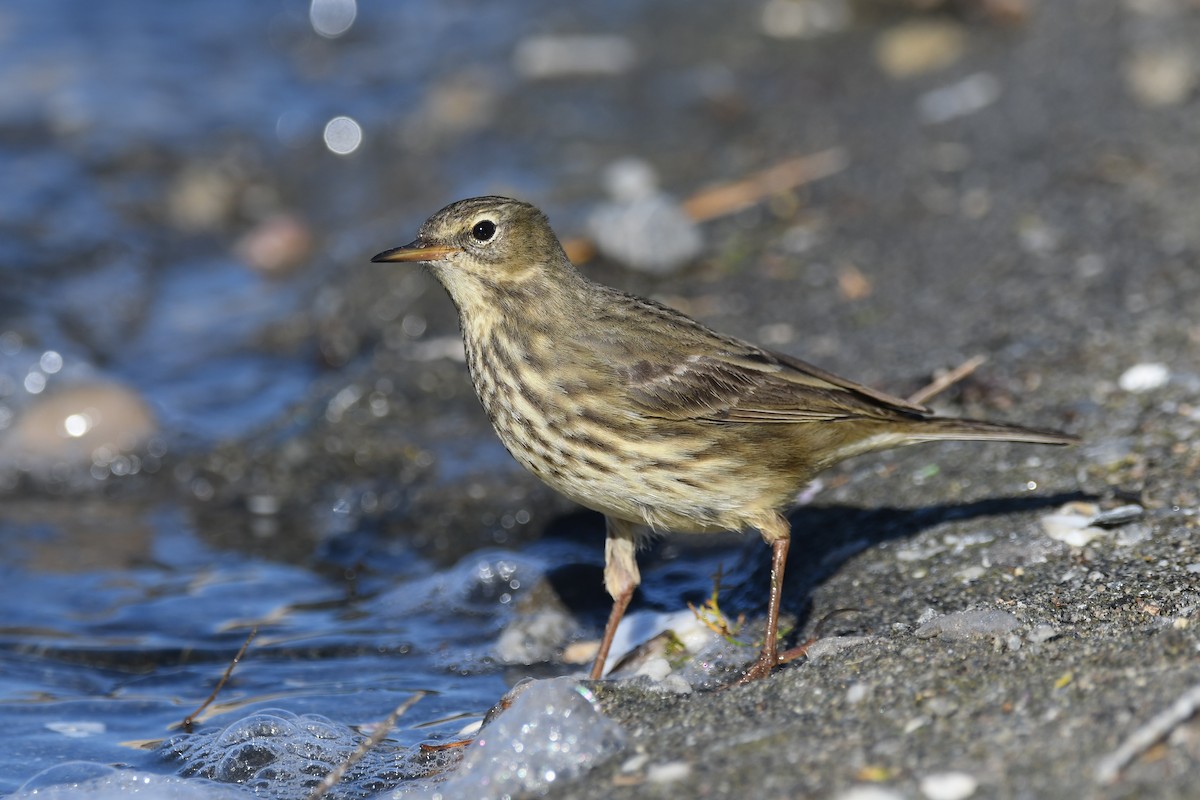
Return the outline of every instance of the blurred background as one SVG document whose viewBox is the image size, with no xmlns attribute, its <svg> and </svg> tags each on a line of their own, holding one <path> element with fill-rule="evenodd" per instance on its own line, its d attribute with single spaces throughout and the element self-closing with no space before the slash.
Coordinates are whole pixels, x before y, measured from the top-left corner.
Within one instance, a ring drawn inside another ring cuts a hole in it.
<svg viewBox="0 0 1200 800">
<path fill-rule="evenodd" d="M 220 725 L 267 704 L 356 724 L 381 717 L 414 689 L 436 689 L 398 736 L 403 745 L 451 734 L 521 675 L 558 663 L 563 644 L 594 635 L 607 607 L 600 583 L 602 521 L 574 510 L 511 463 L 476 406 L 449 301 L 423 270 L 368 263 L 373 253 L 408 242 L 425 218 L 453 199 L 507 193 L 540 205 L 590 276 L 664 301 L 721 328 L 901 395 L 981 352 L 990 363 L 939 400 L 947 412 L 1087 430 L 1106 407 L 1113 427 L 1135 430 L 1139 409 L 1113 394 L 1193 378 L 1200 340 L 1197 80 L 1200 7 L 1189 0 L 618 0 L 601 4 L 446 2 L 45 0 L 0 7 L 0 720 L 0 792 L 71 758 L 175 771 L 127 742 L 158 739 L 202 697 L 255 622 L 261 638 L 228 694 Z M 966 477 L 928 482 L 931 455 L 898 454 L 839 470 L 822 498 L 866 505 L 893 472 L 911 505 L 1029 490 L 1025 452 L 979 484 Z M 675 610 L 707 596 L 718 562 L 736 579 L 761 580 L 758 542 L 719 538 L 703 543 L 663 543 L 652 554 L 641 606 Z M 1147 491 L 1137 456 L 1114 478 L 1064 468 L 1042 489 L 1076 489 L 1080 480 Z M 522 614 L 558 614 L 552 633 L 498 654 L 497 635 Z M 1194 503 L 1184 481 L 1161 492 L 1165 502 Z M 733 609 L 760 612 L 758 594 L 734 593 Z M 533 586 L 551 586 L 551 600 L 526 600 Z"/>
</svg>

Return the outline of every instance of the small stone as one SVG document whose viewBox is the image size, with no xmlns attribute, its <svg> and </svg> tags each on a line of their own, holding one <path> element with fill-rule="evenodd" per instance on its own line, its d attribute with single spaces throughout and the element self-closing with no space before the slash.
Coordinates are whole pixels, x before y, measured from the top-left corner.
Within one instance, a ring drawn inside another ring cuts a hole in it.
<svg viewBox="0 0 1200 800">
<path fill-rule="evenodd" d="M 945 68 L 958 61 L 964 53 L 966 44 L 966 33 L 962 26 L 954 22 L 930 19 L 922 19 L 903 23 L 881 34 L 875 45 L 875 55 L 878 65 L 893 79 L 907 78 Z"/>
<path fill-rule="evenodd" d="M 300 264 L 311 252 L 313 242 L 308 227 L 295 216 L 280 214 L 265 220 L 239 239 L 234 248 L 238 256 L 251 268 L 259 272 L 275 275 L 283 274 Z"/>
<path fill-rule="evenodd" d="M 1160 388 L 1168 383 L 1172 374 L 1166 364 L 1146 362 L 1138 364 L 1126 370 L 1120 377 L 1118 381 L 1120 388 L 1128 392 L 1137 393 L 1145 392 Z"/>
<path fill-rule="evenodd" d="M 527 79 L 548 79 L 572 76 L 614 76 L 626 73 L 636 64 L 637 54 L 632 42 L 627 37 L 616 35 L 537 35 L 525 38 L 518 43 L 514 55 L 514 65 L 517 72 Z"/>
<path fill-rule="evenodd" d="M 22 469 L 40 472 L 59 466 L 71 467 L 94 466 L 106 468 L 123 454 L 138 450 L 158 429 L 148 405 L 133 389 L 114 383 L 91 383 L 73 385 L 39 397 L 22 412 L 0 440 L 0 462 L 10 462 Z"/>
<path fill-rule="evenodd" d="M 1030 643 L 1039 644 L 1056 638 L 1060 635 L 1060 631 L 1052 625 L 1045 623 L 1041 623 L 1034 627 L 1034 629 L 1027 634 L 1027 638 Z"/>
<path fill-rule="evenodd" d="M 977 580 L 986 574 L 986 568 L 979 565 L 974 565 L 963 569 L 958 572 L 959 579 L 965 583 L 970 583 Z"/>
<path fill-rule="evenodd" d="M 1153 529 L 1149 524 L 1143 523 L 1135 523 L 1133 524 L 1125 525 L 1118 529 L 1115 538 L 1115 544 L 1119 547 L 1127 548 L 1139 545 L 1151 539 L 1153 535 Z"/>
<path fill-rule="evenodd" d="M 1191 48 L 1165 46 L 1160 45 L 1137 49 L 1124 64 L 1124 77 L 1130 92 L 1139 103 L 1148 108 L 1162 108 L 1176 106 L 1186 101 L 1196 87 L 1198 78 L 1197 63 Z"/>
<path fill-rule="evenodd" d="M 835 796 L 835 800 L 905 800 L 905 795 L 899 791 L 883 786 L 867 784 L 852 787 Z"/>
<path fill-rule="evenodd" d="M 1091 520 L 1091 524 L 1103 527 L 1111 527 L 1120 526 L 1140 519 L 1146 511 L 1140 504 L 1128 504 L 1096 513 Z"/>
<path fill-rule="evenodd" d="M 833 636 L 821 638 L 810 644 L 806 651 L 806 656 L 810 664 L 816 664 L 844 650 L 871 642 L 874 638 L 867 636 Z"/>
<path fill-rule="evenodd" d="M 917 637 L 923 639 L 938 637 L 950 641 L 959 641 L 1003 635 L 1015 630 L 1020 624 L 1019 620 L 1010 613 L 997 609 L 973 609 L 944 615 L 923 624 L 914 632 Z"/>
<path fill-rule="evenodd" d="M 573 665 L 590 664 L 594 659 L 599 649 L 600 640 L 588 640 L 569 643 L 564 649 L 561 658 L 564 663 Z"/>
<path fill-rule="evenodd" d="M 988 73 L 975 73 L 956 82 L 922 94 L 917 100 L 917 110 L 922 121 L 927 124 L 939 124 L 975 113 L 991 105 L 1001 96 L 1001 84 L 996 77 Z"/>
<path fill-rule="evenodd" d="M 960 706 L 958 702 L 951 698 L 944 696 L 936 696 L 923 703 L 923 709 L 927 711 L 935 717 L 943 718 L 948 717 L 957 712 Z"/>
<path fill-rule="evenodd" d="M 1067 544 L 1072 547 L 1082 548 L 1098 537 L 1106 535 L 1104 530 L 1091 524 L 1096 515 L 1095 505 L 1087 504 L 1068 504 L 1057 512 L 1043 516 L 1039 521 L 1044 533 L 1050 538 Z"/>
<path fill-rule="evenodd" d="M 870 688 L 867 684 L 860 682 L 856 682 L 847 689 L 845 696 L 846 703 L 850 705 L 856 705 L 860 703 L 868 697 L 870 693 Z"/>
<path fill-rule="evenodd" d="M 812 39 L 838 32 L 848 28 L 852 21 L 853 13 L 847 0 L 767 0 L 761 10 L 760 23 L 763 33 L 771 37 L 781 39 Z"/>
<path fill-rule="evenodd" d="M 965 800 L 973 795 L 978 788 L 978 781 L 972 775 L 962 772 L 946 772 L 928 775 L 921 779 L 919 785 L 921 793 L 929 800 Z"/>
<path fill-rule="evenodd" d="M 174 225 L 186 231 L 202 231 L 215 229 L 233 213 L 237 191 L 233 180 L 221 169 L 209 164 L 197 164 L 188 167 L 178 176 L 169 191 L 166 205 L 168 216 Z"/>
<path fill-rule="evenodd" d="M 697 224 L 686 215 L 680 205 L 657 188 L 657 177 L 652 167 L 641 159 L 627 158 L 616 161 L 605 170 L 604 180 L 612 200 L 597 207 L 589 217 L 587 224 L 589 234 L 602 254 L 636 270 L 657 274 L 667 274 L 677 271 L 699 255 L 703 247 L 703 237 Z"/>
<path fill-rule="evenodd" d="M 692 769 L 691 765 L 683 761 L 673 761 L 660 764 L 651 765 L 646 771 L 646 782 L 655 784 L 672 783 L 688 777 L 691 773 Z"/>
</svg>

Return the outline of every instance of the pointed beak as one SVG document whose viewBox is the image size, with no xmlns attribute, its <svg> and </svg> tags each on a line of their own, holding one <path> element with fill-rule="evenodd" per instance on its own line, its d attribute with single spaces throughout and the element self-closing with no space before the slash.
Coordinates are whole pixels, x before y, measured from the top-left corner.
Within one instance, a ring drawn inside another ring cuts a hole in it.
<svg viewBox="0 0 1200 800">
<path fill-rule="evenodd" d="M 456 247 L 441 245 L 428 245 L 419 240 L 417 240 L 406 245 L 387 250 L 376 255 L 370 260 L 374 262 L 427 262 L 439 260 L 458 251 Z"/>
</svg>

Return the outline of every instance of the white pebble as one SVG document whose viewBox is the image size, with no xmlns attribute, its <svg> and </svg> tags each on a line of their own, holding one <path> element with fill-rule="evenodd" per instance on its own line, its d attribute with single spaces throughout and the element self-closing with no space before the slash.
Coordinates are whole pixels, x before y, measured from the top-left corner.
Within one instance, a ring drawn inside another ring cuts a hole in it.
<svg viewBox="0 0 1200 800">
<path fill-rule="evenodd" d="M 869 687 L 865 684 L 861 682 L 856 682 L 847 689 L 845 697 L 846 703 L 850 705 L 856 705 L 866 699 L 869 694 Z"/>
<path fill-rule="evenodd" d="M 971 115 L 993 104 L 1000 96 L 1002 87 L 1000 81 L 990 73 L 975 73 L 949 85 L 926 92 L 918 98 L 917 109 L 922 121 L 928 124 L 940 124 L 956 118 Z"/>
<path fill-rule="evenodd" d="M 1080 514 L 1064 513 L 1055 513 L 1044 516 L 1039 521 L 1044 532 L 1048 537 L 1065 543 L 1072 547 L 1080 548 L 1084 547 L 1097 537 L 1103 536 L 1106 532 L 1102 529 L 1091 525 L 1091 518 Z"/>
<path fill-rule="evenodd" d="M 1153 390 L 1163 386 L 1170 380 L 1170 369 L 1163 363 L 1140 363 L 1126 370 L 1120 377 L 1118 383 L 1121 389 L 1130 392 L 1139 393 Z"/>
<path fill-rule="evenodd" d="M 852 787 L 836 796 L 836 800 L 904 800 L 904 795 L 895 790 L 882 786 L 865 784 Z"/>
<path fill-rule="evenodd" d="M 646 780 L 650 783 L 669 783 L 681 780 L 689 776 L 692 769 L 691 765 L 683 761 L 674 761 L 650 766 L 646 772 Z"/>
<path fill-rule="evenodd" d="M 971 775 L 961 772 L 948 772 L 928 775 L 920 781 L 920 791 L 930 800 L 964 800 L 974 794 L 978 787 L 978 781 Z"/>
<path fill-rule="evenodd" d="M 634 66 L 637 56 L 633 43 L 627 38 L 617 35 L 539 35 L 526 38 L 518 43 L 514 56 L 514 65 L 519 74 L 530 79 L 546 79 L 573 76 L 611 76 L 626 73 Z"/>
</svg>

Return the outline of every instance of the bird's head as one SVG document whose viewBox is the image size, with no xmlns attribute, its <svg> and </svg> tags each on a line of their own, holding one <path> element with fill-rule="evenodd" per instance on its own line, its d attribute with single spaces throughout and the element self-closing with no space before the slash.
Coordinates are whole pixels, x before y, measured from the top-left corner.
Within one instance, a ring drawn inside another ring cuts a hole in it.
<svg viewBox="0 0 1200 800">
<path fill-rule="evenodd" d="M 435 213 L 420 228 L 416 240 L 406 245 L 381 252 L 371 259 L 375 262 L 423 262 L 429 265 L 438 279 L 456 296 L 458 290 L 482 286 L 514 288 L 532 278 L 551 272 L 573 271 L 545 215 L 531 204 L 504 197 L 488 196 L 458 201 Z"/>
</svg>

